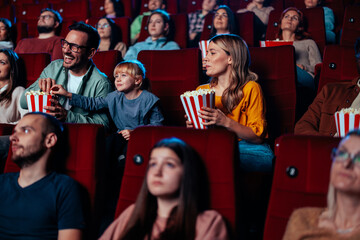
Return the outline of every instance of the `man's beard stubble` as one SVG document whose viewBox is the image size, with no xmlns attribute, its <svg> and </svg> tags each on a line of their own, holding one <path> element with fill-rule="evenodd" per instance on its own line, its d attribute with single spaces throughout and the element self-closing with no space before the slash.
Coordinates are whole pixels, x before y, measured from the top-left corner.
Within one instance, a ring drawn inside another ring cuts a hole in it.
<svg viewBox="0 0 360 240">
<path fill-rule="evenodd" d="M 53 31 L 54 29 L 54 27 L 52 26 L 37 26 L 37 31 L 38 29 L 39 34 L 44 33 L 49 33 Z"/>
<path fill-rule="evenodd" d="M 17 165 L 18 165 L 20 169 L 24 168 L 25 167 L 30 166 L 35 163 L 42 157 L 46 150 L 46 147 L 43 145 L 41 145 L 40 149 L 34 152 L 30 152 L 27 156 L 17 156 L 13 155 L 12 157 L 12 161 Z"/>
</svg>

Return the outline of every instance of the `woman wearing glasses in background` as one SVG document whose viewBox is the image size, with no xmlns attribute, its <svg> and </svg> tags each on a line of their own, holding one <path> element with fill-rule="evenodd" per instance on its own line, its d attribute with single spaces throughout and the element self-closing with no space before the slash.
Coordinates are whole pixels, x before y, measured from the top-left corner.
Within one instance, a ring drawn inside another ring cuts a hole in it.
<svg viewBox="0 0 360 240">
<path fill-rule="evenodd" d="M 121 52 L 124 57 L 127 49 L 125 43 L 121 42 L 121 31 L 119 28 L 112 19 L 106 18 L 105 17 L 100 19 L 96 25 L 96 28 L 99 34 L 100 38 L 100 42 L 98 50 L 99 51 L 117 50 Z"/>
<path fill-rule="evenodd" d="M 312 239 L 342 239 L 340 240 L 360 239 L 360 129 L 348 133 L 344 139 L 340 143 L 337 149 L 334 149 L 332 155 L 333 162 L 330 174 L 330 180 L 327 201 L 327 208 L 312 208 L 308 207 L 295 210 L 290 218 L 283 240 Z"/>
<path fill-rule="evenodd" d="M 314 73 L 316 64 L 321 63 L 321 55 L 317 46 L 315 42 L 310 38 L 309 34 L 305 32 L 302 12 L 297 9 L 293 7 L 291 7 L 284 10 L 281 15 L 280 21 L 280 26 L 277 38 L 281 40 L 293 41 L 293 45 L 295 49 L 295 54 L 297 69 L 296 67 L 297 73 L 298 86 L 309 89 L 315 92 Z"/>
</svg>

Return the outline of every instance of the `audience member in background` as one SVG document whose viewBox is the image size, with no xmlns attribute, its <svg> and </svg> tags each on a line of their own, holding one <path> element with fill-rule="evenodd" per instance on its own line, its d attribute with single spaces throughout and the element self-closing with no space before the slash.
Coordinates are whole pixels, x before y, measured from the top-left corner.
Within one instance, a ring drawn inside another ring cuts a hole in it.
<svg viewBox="0 0 360 240">
<path fill-rule="evenodd" d="M 335 19 L 333 11 L 330 8 L 323 6 L 325 26 L 326 34 L 326 42 L 334 44 L 336 41 L 336 36 L 334 32 Z M 304 1 L 306 8 L 313 8 L 324 5 L 323 4 L 323 1 L 321 0 L 306 0 Z"/>
<path fill-rule="evenodd" d="M 20 53 L 34 53 L 45 52 L 50 54 L 52 60 L 60 59 L 62 58 L 61 41 L 62 37 L 56 35 L 59 31 L 57 30 L 61 28 L 62 18 L 58 12 L 52 9 L 45 8 L 42 9 L 38 20 L 37 27 L 39 34 L 38 38 L 28 38 L 20 40 L 15 49 L 15 52 Z"/>
<path fill-rule="evenodd" d="M 112 18 L 121 17 L 124 15 L 123 6 L 121 0 L 105 0 L 104 3 L 104 9 L 106 14 L 104 17 L 108 18 Z"/>
<path fill-rule="evenodd" d="M 98 70 L 92 60 L 99 46 L 100 38 L 95 28 L 82 22 L 78 22 L 70 26 L 70 31 L 62 42 L 63 60 L 52 61 L 42 72 L 38 80 L 31 85 L 26 91 L 35 90 L 33 91 L 41 90 L 49 94 L 52 86 L 56 84 L 63 85 L 68 92 L 74 93 L 88 97 L 105 97 L 112 89 L 111 84 L 106 75 Z M 46 107 L 50 112 L 49 114 L 61 121 L 73 123 L 90 123 L 101 124 L 109 128 L 109 122 L 105 112 L 92 112 L 86 111 L 80 108 L 71 106 L 67 98 L 61 98 L 58 100 L 52 99 L 53 106 Z M 26 98 L 22 94 L 21 105 L 23 108 L 27 108 Z"/>
<path fill-rule="evenodd" d="M 214 16 L 213 21 L 212 30 L 211 28 L 210 38 L 216 35 L 221 34 L 235 34 L 237 33 L 237 29 L 235 19 L 234 13 L 232 11 L 228 6 L 224 5 L 220 5 L 217 9 Z"/>
<path fill-rule="evenodd" d="M 13 50 L 14 46 L 11 31 L 12 24 L 11 23 L 8 19 L 4 18 L 0 18 L 0 49 L 8 49 Z"/>
<path fill-rule="evenodd" d="M 203 30 L 204 22 L 205 18 L 208 14 L 213 12 L 216 7 L 222 4 L 222 0 L 203 0 L 202 3 L 202 9 L 194 12 L 188 13 L 189 29 L 189 47 L 198 47 L 198 43 L 200 39 L 201 34 Z"/>
<path fill-rule="evenodd" d="M 333 149 L 332 156 L 333 161 L 330 173 L 330 179 L 327 200 L 327 208 L 307 207 L 295 210 L 290 217 L 283 240 L 318 239 L 355 239 L 360 239 L 360 147 L 360 130 L 355 130 L 347 134 L 345 138 L 341 141 L 337 149 Z"/>
<path fill-rule="evenodd" d="M 148 16 L 155 10 L 160 9 L 165 10 L 166 8 L 166 0 L 149 0 L 148 3 L 148 7 L 149 11 L 148 12 L 144 12 L 136 17 L 132 23 L 131 22 L 130 30 L 131 34 L 130 36 L 132 44 L 134 44 L 137 40 L 138 39 L 140 34 L 142 21 L 144 16 Z"/>
<path fill-rule="evenodd" d="M 260 85 L 256 83 L 258 76 L 249 70 L 250 60 L 250 55 L 246 44 L 243 39 L 236 35 L 230 34 L 214 36 L 210 41 L 208 48 L 208 53 L 205 59 L 206 63 L 206 74 L 212 78 L 210 84 L 200 85 L 198 89 L 215 89 L 215 109 L 204 107 L 199 112 L 199 116 L 208 122 L 202 124 L 208 126 L 215 125 L 223 127 L 236 133 L 239 139 L 240 167 L 246 171 L 272 171 L 272 165 L 273 153 L 270 148 L 264 141 L 267 136 L 264 99 Z M 192 122 L 186 121 L 187 127 L 193 127 Z"/>
<path fill-rule="evenodd" d="M 266 30 L 268 23 L 270 12 L 275 9 L 271 6 L 268 6 L 266 1 L 264 0 L 254 0 L 247 4 L 246 8 L 240 9 L 236 12 L 238 13 L 253 12 L 255 15 L 254 24 L 255 24 L 254 28 L 256 36 L 256 41 L 259 40 L 264 40 L 265 38 Z"/>
<path fill-rule="evenodd" d="M 21 72 L 23 70 L 19 68 L 18 62 L 19 58 L 17 54 L 11 50 L 5 49 L 0 49 L 0 113 L 0 123 L 16 123 L 27 111 L 20 107 L 20 98 L 25 90 L 21 85 L 24 84 Z"/>
<path fill-rule="evenodd" d="M 130 47 L 126 54 L 125 53 L 124 59 L 127 60 L 137 59 L 138 53 L 142 50 L 176 50 L 180 48 L 176 42 L 170 40 L 172 36 L 172 29 L 170 29 L 170 18 L 166 11 L 160 10 L 156 10 L 151 13 L 147 24 L 149 36 L 145 41 L 139 42 L 134 45 Z"/>
<path fill-rule="evenodd" d="M 98 32 L 100 37 L 100 42 L 98 50 L 99 51 L 117 50 L 121 52 L 122 56 L 124 56 L 126 52 L 127 48 L 125 44 L 121 41 L 121 32 L 119 28 L 112 19 L 106 18 L 100 18 L 96 26 Z"/>
<path fill-rule="evenodd" d="M 305 32 L 302 12 L 297 9 L 293 7 L 291 7 L 284 10 L 281 15 L 279 33 L 278 31 L 277 37 L 281 40 L 293 41 L 293 45 L 295 49 L 296 66 L 298 86 L 307 88 L 313 91 L 316 89 L 314 78 L 315 65 L 322 62 L 321 55 L 319 50 L 315 42 L 311 39 L 309 39 L 309 34 Z"/>
<path fill-rule="evenodd" d="M 181 140 L 176 138 L 170 138 L 159 141 L 151 150 L 148 168 L 139 194 L 135 204 L 130 205 L 109 227 L 100 238 L 100 240 L 125 239 L 194 239 L 198 240 L 223 239 L 228 239 L 226 227 L 221 215 L 213 210 L 208 210 L 209 200 L 208 182 L 205 167 L 197 153 L 187 144 Z"/>
<path fill-rule="evenodd" d="M 12 161 L 20 167 L 20 172 L 8 173 L 0 175 L 0 220 L 1 224 L 0 231 L 0 239 L 81 239 L 84 226 L 84 220 L 82 202 L 80 191 L 78 184 L 68 176 L 55 172 L 57 169 L 54 165 L 60 165 L 60 162 L 65 162 L 64 149 L 66 139 L 64 139 L 63 132 L 63 127 L 60 122 L 51 116 L 44 113 L 34 112 L 26 115 L 21 119 L 15 128 L 14 132 L 10 137 L 12 144 Z"/>
<path fill-rule="evenodd" d="M 0 123 L 8 123 L 13 124 L 17 122 L 27 111 L 20 107 L 20 98 L 23 93 L 25 89 L 21 86 L 23 80 L 22 78 L 21 69 L 19 69 L 18 61 L 19 59 L 16 53 L 11 50 L 5 49 L 0 49 L 0 114 Z M 0 136 L 0 161 L 5 161 L 8 154 L 9 147 L 10 143 L 9 136 Z"/>
<path fill-rule="evenodd" d="M 355 54 L 359 76 L 350 82 L 345 82 L 329 83 L 323 87 L 310 106 L 307 111 L 297 123 L 296 123 L 294 132 L 297 134 L 318 135 L 333 136 L 337 133 L 334 117 L 335 112 L 340 110 L 343 108 L 360 108 L 360 38 L 357 38 L 355 45 Z"/>
</svg>

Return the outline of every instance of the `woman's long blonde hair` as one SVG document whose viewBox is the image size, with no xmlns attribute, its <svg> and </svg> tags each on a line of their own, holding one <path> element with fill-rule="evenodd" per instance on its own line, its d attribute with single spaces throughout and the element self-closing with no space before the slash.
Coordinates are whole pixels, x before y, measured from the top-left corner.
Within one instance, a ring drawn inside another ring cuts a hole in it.
<svg viewBox="0 0 360 240">
<path fill-rule="evenodd" d="M 231 72 L 229 78 L 229 87 L 223 92 L 221 100 L 223 105 L 226 110 L 226 115 L 232 112 L 240 102 L 243 97 L 243 92 L 242 90 L 246 83 L 250 81 L 257 81 L 258 77 L 256 74 L 249 69 L 250 64 L 251 60 L 249 52 L 247 45 L 244 40 L 240 37 L 236 35 L 232 34 L 222 34 L 214 37 L 210 39 L 210 42 L 213 42 L 223 50 L 224 50 L 226 54 L 232 57 Z M 218 78 L 214 77 L 211 81 L 210 86 L 212 87 L 216 86 L 218 82 Z"/>
</svg>

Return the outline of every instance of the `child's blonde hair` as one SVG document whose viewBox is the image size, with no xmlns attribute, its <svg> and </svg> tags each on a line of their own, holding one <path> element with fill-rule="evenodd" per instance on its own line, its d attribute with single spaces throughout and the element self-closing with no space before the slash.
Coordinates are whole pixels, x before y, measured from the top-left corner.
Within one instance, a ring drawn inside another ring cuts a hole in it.
<svg viewBox="0 0 360 240">
<path fill-rule="evenodd" d="M 122 68 L 124 68 L 126 73 L 130 75 L 134 78 L 135 78 L 138 76 L 140 76 L 144 81 L 146 72 L 144 65 L 139 61 L 137 60 L 129 60 L 127 61 L 123 61 L 116 65 L 115 69 L 114 70 L 114 76 L 116 71 Z"/>
</svg>

